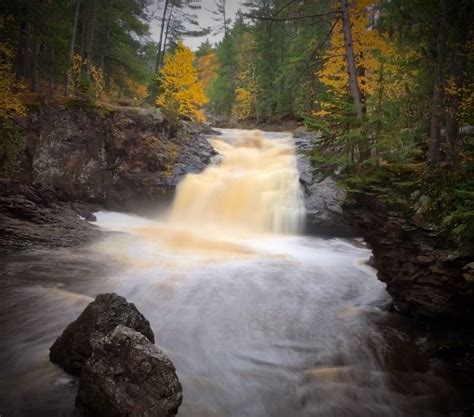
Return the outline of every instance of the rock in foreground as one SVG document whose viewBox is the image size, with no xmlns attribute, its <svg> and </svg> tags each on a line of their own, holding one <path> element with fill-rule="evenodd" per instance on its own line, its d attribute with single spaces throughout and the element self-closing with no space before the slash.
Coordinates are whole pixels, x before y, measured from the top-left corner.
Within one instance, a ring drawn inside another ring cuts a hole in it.
<svg viewBox="0 0 474 417">
<path fill-rule="evenodd" d="M 94 348 L 93 354 L 83 368 L 80 379 L 76 405 L 77 410 L 82 416 L 119 417 L 166 417 L 176 415 L 182 400 L 182 389 L 172 362 L 154 345 L 143 335 L 124 326 L 119 325 Z"/>
<path fill-rule="evenodd" d="M 148 321 L 137 309 L 134 304 L 127 302 L 125 298 L 113 293 L 99 294 L 93 302 L 89 304 L 77 319 L 69 325 L 50 348 L 50 360 L 72 374 L 79 374 L 84 364 L 92 355 L 93 348 L 105 336 L 119 325 L 124 325 L 144 335 L 150 342 L 154 343 L 154 336 Z"/>
</svg>

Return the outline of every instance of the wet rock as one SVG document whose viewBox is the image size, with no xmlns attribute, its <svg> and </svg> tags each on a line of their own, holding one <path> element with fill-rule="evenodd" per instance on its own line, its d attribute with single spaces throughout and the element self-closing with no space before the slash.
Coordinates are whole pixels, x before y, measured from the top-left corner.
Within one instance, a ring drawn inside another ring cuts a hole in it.
<svg viewBox="0 0 474 417">
<path fill-rule="evenodd" d="M 337 185 L 336 181 L 330 177 L 322 177 L 315 173 L 310 160 L 305 152 L 311 149 L 313 142 L 318 138 L 316 134 L 312 133 L 300 133 L 295 136 L 295 142 L 297 165 L 300 175 L 300 182 L 303 193 L 305 207 L 307 215 L 306 227 L 306 231 L 312 233 L 324 234 L 334 236 L 353 236 L 354 232 L 343 211 L 342 205 L 346 197 L 345 191 Z"/>
<path fill-rule="evenodd" d="M 39 186 L 35 187 L 24 185 L 19 182 L 0 178 L 0 253 L 11 253 L 23 250 L 34 250 L 39 249 L 76 246 L 87 243 L 99 237 L 100 233 L 99 229 L 83 220 L 71 204 L 61 201 L 55 191 L 47 187 Z"/>
<path fill-rule="evenodd" d="M 355 204 L 347 204 L 344 208 L 345 212 L 350 215 L 363 237 L 372 249 L 379 279 L 387 284 L 387 290 L 392 297 L 397 310 L 422 319 L 449 320 L 457 327 L 461 323 L 474 323 L 474 280 L 470 280 L 472 257 L 460 255 L 457 251 L 457 242 L 451 241 L 431 228 L 413 224 L 409 218 L 400 213 L 391 211 L 375 198 L 366 196 L 359 198 Z"/>
<path fill-rule="evenodd" d="M 79 374 L 86 361 L 91 357 L 93 349 L 101 339 L 118 325 L 124 325 L 144 335 L 149 340 L 154 344 L 154 336 L 148 321 L 137 309 L 134 304 L 128 303 L 126 299 L 113 293 L 98 294 L 94 301 L 88 305 L 78 318 L 67 327 L 50 348 L 50 360 L 71 374 Z"/>
<path fill-rule="evenodd" d="M 173 365 L 166 355 L 143 335 L 127 327 L 119 325 L 95 346 L 92 355 L 84 366 L 80 377 L 78 393 L 76 399 L 76 408 L 82 416 L 111 417 L 166 417 L 176 415 L 182 400 L 182 388 Z"/>
<path fill-rule="evenodd" d="M 85 213 L 84 218 L 85 220 L 89 222 L 93 222 L 97 221 L 97 217 L 92 213 Z"/>
</svg>

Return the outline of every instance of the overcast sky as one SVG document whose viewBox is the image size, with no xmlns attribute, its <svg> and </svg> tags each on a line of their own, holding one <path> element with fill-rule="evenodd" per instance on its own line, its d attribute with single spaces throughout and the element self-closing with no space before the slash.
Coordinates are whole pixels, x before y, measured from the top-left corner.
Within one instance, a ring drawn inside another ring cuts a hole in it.
<svg viewBox="0 0 474 417">
<path fill-rule="evenodd" d="M 201 5 L 202 5 L 202 9 L 196 12 L 200 26 L 204 28 L 210 26 L 214 26 L 218 23 L 213 20 L 212 11 L 216 9 L 215 0 L 202 0 Z M 210 35 L 206 37 L 196 38 L 185 38 L 184 43 L 194 50 L 198 48 L 198 46 L 208 38 L 211 43 L 214 43 L 222 39 L 223 33 L 215 35 Z M 241 4 L 243 0 L 227 0 L 226 5 L 226 11 L 229 18 L 233 20 L 239 8 L 244 9 Z M 160 20 L 159 19 L 151 21 L 151 30 L 153 39 L 158 42 L 160 30 Z M 161 15 L 158 11 L 157 16 Z"/>
</svg>

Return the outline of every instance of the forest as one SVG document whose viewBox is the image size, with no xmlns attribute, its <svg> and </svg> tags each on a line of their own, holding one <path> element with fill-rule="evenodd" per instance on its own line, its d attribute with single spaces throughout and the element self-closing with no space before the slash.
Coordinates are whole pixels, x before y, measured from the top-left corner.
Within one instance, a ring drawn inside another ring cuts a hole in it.
<svg viewBox="0 0 474 417">
<path fill-rule="evenodd" d="M 0 339 L 0 417 L 71 415 L 106 417 L 176 416 L 237 417 L 360 417 L 472 417 L 474 408 L 474 74 L 474 1 L 461 0 L 2 0 L 0 9 Z"/>
<path fill-rule="evenodd" d="M 74 99 L 135 105 L 157 105 L 178 116 L 204 121 L 207 113 L 210 120 L 245 122 L 257 126 L 273 121 L 295 120 L 322 134 L 313 151 L 313 162 L 321 169 L 342 166 L 349 174 L 350 188 L 382 188 L 378 182 L 389 182 L 390 166 L 403 162 L 406 177 L 392 184 L 402 195 L 413 192 L 435 170 L 435 179 L 442 181 L 432 193 L 444 195 L 435 210 L 444 214 L 437 220 L 466 240 L 473 235 L 472 148 L 474 85 L 473 74 L 474 46 L 472 26 L 473 6 L 471 1 L 358 1 L 354 3 L 319 0 L 310 1 L 258 0 L 245 2 L 232 20 L 226 13 L 226 0 L 218 0 L 213 11 L 213 26 L 201 27 L 197 17 L 202 6 L 197 0 L 167 0 L 157 4 L 148 0 L 63 0 L 33 2 L 21 0 L 2 2 L 1 123 L 12 140 L 2 145 L 2 172 L 9 170 L 19 149 L 7 120 L 42 97 L 70 101 Z M 194 53 L 181 42 L 181 38 L 221 33 L 221 40 L 212 44 L 206 39 Z M 152 24 L 159 26 L 159 36 L 151 37 Z M 385 173 L 373 168 L 388 165 Z M 354 167 L 356 171 L 367 175 L 353 176 Z"/>
</svg>

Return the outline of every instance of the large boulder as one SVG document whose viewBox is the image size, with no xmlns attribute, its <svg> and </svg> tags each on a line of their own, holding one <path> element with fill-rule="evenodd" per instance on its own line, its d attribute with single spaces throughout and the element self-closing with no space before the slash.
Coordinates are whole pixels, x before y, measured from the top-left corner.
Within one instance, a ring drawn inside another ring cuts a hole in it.
<svg viewBox="0 0 474 417">
<path fill-rule="evenodd" d="M 86 361 L 91 357 L 93 349 L 101 340 L 105 336 L 119 325 L 124 325 L 144 335 L 150 342 L 154 343 L 154 335 L 147 320 L 132 303 L 128 303 L 126 299 L 113 293 L 98 294 L 94 301 L 88 305 L 78 318 L 67 327 L 50 348 L 50 360 L 58 365 L 68 372 L 74 374 L 80 374 L 82 368 Z"/>
<path fill-rule="evenodd" d="M 124 326 L 119 325 L 99 343 L 95 346 L 92 356 L 84 366 L 80 377 L 78 393 L 76 399 L 76 408 L 80 415 L 95 417 L 166 417 L 176 415 L 182 400 L 182 388 L 172 363 L 162 351 L 154 345 L 143 335 Z"/>
</svg>

